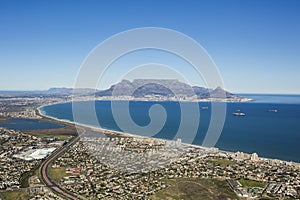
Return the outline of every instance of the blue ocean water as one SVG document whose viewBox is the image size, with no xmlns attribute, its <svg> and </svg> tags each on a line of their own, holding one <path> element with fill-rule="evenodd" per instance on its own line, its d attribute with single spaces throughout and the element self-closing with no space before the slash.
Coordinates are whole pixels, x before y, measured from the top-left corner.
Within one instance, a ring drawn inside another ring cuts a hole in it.
<svg viewBox="0 0 300 200">
<path fill-rule="evenodd" d="M 245 103 L 227 103 L 227 110 L 225 123 L 220 137 L 216 145 L 220 149 L 233 152 L 238 151 L 249 153 L 257 152 L 261 157 L 275 158 L 290 161 L 300 162 L 300 148 L 299 144 L 300 138 L 300 95 L 243 95 L 254 99 L 254 101 Z M 131 101 L 129 107 L 131 116 L 135 123 L 141 126 L 145 126 L 150 123 L 149 108 L 155 104 L 159 104 L 165 108 L 167 115 L 167 119 L 165 124 L 159 133 L 153 137 L 171 139 L 176 135 L 180 122 L 181 113 L 179 102 L 147 102 Z M 110 101 L 96 101 L 95 106 L 98 119 L 101 127 L 107 129 L 121 131 L 113 118 Z M 211 114 L 210 109 L 212 105 L 208 102 L 199 102 L 200 115 L 199 126 L 196 136 L 192 144 L 201 145 L 207 131 L 210 122 Z M 73 121 L 72 108 L 72 103 L 64 103 L 43 107 L 42 109 L 45 114 L 55 118 Z M 234 116 L 231 114 L 237 110 L 243 112 L 247 115 L 243 117 Z M 88 118 L 79 123 L 95 126 L 95 124 L 91 124 Z M 81 102 L 78 104 L 84 108 L 86 102 Z M 277 112 L 268 112 L 276 108 Z M 208 107 L 208 109 L 203 109 L 203 107 Z M 139 134 L 137 131 L 132 133 Z M 193 121 L 193 118 L 188 121 Z"/>
<path fill-rule="evenodd" d="M 34 119 L 15 118 L 9 118 L 6 124 L 0 124 L 1 127 L 4 127 L 9 129 L 20 130 L 35 130 L 48 129 L 63 128 L 64 126 L 57 124 Z"/>
</svg>

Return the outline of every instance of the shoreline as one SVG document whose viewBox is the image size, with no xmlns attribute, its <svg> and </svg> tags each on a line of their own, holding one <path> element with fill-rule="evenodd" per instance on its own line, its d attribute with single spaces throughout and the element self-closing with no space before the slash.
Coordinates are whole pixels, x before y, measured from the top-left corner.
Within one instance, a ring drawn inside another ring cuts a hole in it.
<svg viewBox="0 0 300 200">
<path fill-rule="evenodd" d="M 58 119 L 58 118 L 47 115 L 42 112 L 41 109 L 42 108 L 49 105 L 64 104 L 62 103 L 56 103 L 52 104 L 42 105 L 37 108 L 38 114 L 43 117 L 51 119 L 55 121 L 66 123 L 70 125 L 74 125 L 77 130 L 77 126 L 86 128 L 97 131 L 101 132 L 108 132 L 111 134 L 118 134 L 123 135 L 129 137 L 133 137 L 146 138 L 146 137 L 133 134 L 129 133 L 127 133 L 119 131 L 107 129 L 102 128 L 93 126 L 92 125 L 88 125 L 76 122 L 64 119 Z M 152 138 L 155 139 L 157 138 Z M 106 133 L 102 133 L 104 134 Z"/>
<path fill-rule="evenodd" d="M 140 136 L 135 134 L 127 133 L 120 131 L 113 130 L 97 127 L 90 125 L 88 125 L 72 121 L 63 119 L 59 119 L 55 117 L 49 116 L 44 113 L 43 113 L 41 109 L 46 106 L 67 103 L 73 101 L 69 101 L 65 102 L 60 102 L 51 104 L 51 103 L 43 105 L 40 105 L 37 109 L 39 115 L 46 118 L 49 118 L 55 121 L 66 123 L 70 125 L 74 125 L 77 131 L 77 126 L 82 127 L 101 132 L 105 135 L 105 134 L 120 135 L 126 137 L 147 138 L 149 138 L 155 140 L 160 140 L 171 141 L 166 139 L 160 138 L 155 138 L 143 136 Z M 251 156 L 251 153 L 242 152 L 242 151 L 233 152 L 225 150 L 220 149 L 217 147 L 206 147 L 199 145 L 184 143 L 182 143 L 182 145 L 193 148 L 210 149 L 214 148 L 219 150 L 218 151 L 220 152 L 230 154 L 230 155 L 235 154 L 238 152 L 240 152 Z M 274 162 L 279 162 L 290 163 L 299 167 L 300 167 L 300 161 L 299 163 L 294 161 L 289 161 L 276 158 L 272 158 L 260 157 L 259 155 L 259 160 L 268 160 Z M 243 160 L 247 160 L 249 159 L 245 159 Z"/>
</svg>

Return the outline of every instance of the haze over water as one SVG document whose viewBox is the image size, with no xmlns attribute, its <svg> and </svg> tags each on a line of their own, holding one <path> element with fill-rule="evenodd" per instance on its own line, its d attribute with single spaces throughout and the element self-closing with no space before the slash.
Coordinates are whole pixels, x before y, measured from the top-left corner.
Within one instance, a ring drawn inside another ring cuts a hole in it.
<svg viewBox="0 0 300 200">
<path fill-rule="evenodd" d="M 274 158 L 290 161 L 300 162 L 300 149 L 299 145 L 300 137 L 300 95 L 242 95 L 254 99 L 254 101 L 246 103 L 228 103 L 227 108 L 226 121 L 221 135 L 216 147 L 225 150 L 234 152 L 239 151 L 250 153 L 257 152 L 261 157 Z M 175 136 L 178 129 L 180 121 L 180 106 L 178 102 L 146 102 L 132 101 L 130 104 L 130 112 L 133 119 L 138 125 L 143 126 L 147 125 L 150 121 L 148 113 L 150 107 L 155 104 L 160 104 L 165 108 L 168 117 L 166 123 L 160 132 L 153 137 L 171 139 Z M 114 120 L 112 114 L 110 101 L 96 101 L 95 105 L 98 119 L 101 127 L 107 129 L 121 131 Z M 210 110 L 210 103 L 199 102 L 200 114 L 200 118 L 198 132 L 192 144 L 201 145 L 209 125 L 211 115 Z M 72 110 L 72 103 L 64 103 L 43 107 L 42 112 L 49 116 L 64 120 L 73 121 Z M 231 115 L 238 110 L 245 113 L 246 117 L 240 117 Z M 94 124 L 90 124 L 88 118 L 79 123 L 88 125 L 97 126 Z M 275 109 L 279 112 L 268 112 Z M 84 106 L 85 102 L 81 102 L 81 106 Z M 136 131 L 131 133 L 139 135 Z M 203 109 L 203 107 L 208 107 L 208 109 Z"/>
</svg>

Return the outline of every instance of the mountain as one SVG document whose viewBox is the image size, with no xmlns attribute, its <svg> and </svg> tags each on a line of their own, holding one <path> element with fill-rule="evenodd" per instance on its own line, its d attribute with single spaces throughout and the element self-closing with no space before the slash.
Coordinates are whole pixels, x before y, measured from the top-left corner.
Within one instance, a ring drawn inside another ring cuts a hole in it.
<svg viewBox="0 0 300 200">
<path fill-rule="evenodd" d="M 231 98 L 235 96 L 235 95 L 231 93 L 226 91 L 220 87 L 217 87 L 217 88 L 213 90 L 209 93 L 210 95 L 210 97 L 215 98 L 224 98 L 222 97 Z"/>
<path fill-rule="evenodd" d="M 181 97 L 193 97 L 194 99 L 195 94 L 199 99 L 212 98 L 232 98 L 237 96 L 219 87 L 215 89 L 210 89 L 202 87 L 196 86 L 191 86 L 185 83 L 179 81 L 175 79 L 136 79 L 132 81 L 127 80 L 123 80 L 117 84 L 113 85 L 108 89 L 102 91 L 88 88 L 51 88 L 47 90 L 39 91 L 0 91 L 0 98 L 11 97 L 67 97 L 72 95 L 79 96 L 97 96 L 101 97 L 106 96 L 131 96 L 137 98 L 149 97 L 153 96 L 174 97 L 174 96 Z"/>
<path fill-rule="evenodd" d="M 60 95 L 58 94 L 64 95 L 68 95 L 72 93 L 73 89 L 71 88 L 51 88 L 46 91 L 43 92 L 46 94 L 55 94 Z"/>
<path fill-rule="evenodd" d="M 71 95 L 90 95 L 96 93 L 94 92 L 99 92 L 98 90 L 87 88 L 51 88 L 46 91 L 44 91 L 45 94 L 52 95 L 62 95 L 66 96 Z"/>
<path fill-rule="evenodd" d="M 218 87 L 214 90 L 202 87 L 196 86 L 191 86 L 185 83 L 179 81 L 175 79 L 136 79 L 131 82 L 127 80 L 123 80 L 117 84 L 113 85 L 108 89 L 96 93 L 96 96 L 124 96 L 143 97 L 151 95 L 156 95 L 168 97 L 179 96 L 186 97 L 190 97 L 196 95 L 200 98 L 210 98 L 208 97 L 217 98 L 230 98 L 234 96 L 233 94 L 224 90 L 220 87 Z"/>
<path fill-rule="evenodd" d="M 92 89 L 86 88 L 75 88 L 77 89 L 69 88 L 51 88 L 47 90 L 27 91 L 0 91 L 0 98 L 11 97 L 25 97 L 23 98 L 30 97 L 57 97 L 74 95 L 79 96 L 83 96 L 92 95 L 97 92 L 99 92 L 99 90 Z"/>
</svg>

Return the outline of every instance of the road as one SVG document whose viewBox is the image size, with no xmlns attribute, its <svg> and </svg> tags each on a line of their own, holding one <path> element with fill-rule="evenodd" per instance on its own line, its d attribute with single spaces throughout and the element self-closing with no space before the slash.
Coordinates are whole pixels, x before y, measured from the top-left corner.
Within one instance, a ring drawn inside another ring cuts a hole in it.
<svg viewBox="0 0 300 200">
<path fill-rule="evenodd" d="M 41 178 L 45 185 L 50 188 L 57 193 L 58 193 L 62 196 L 68 199 L 76 200 L 80 198 L 79 197 L 61 188 L 54 182 L 52 180 L 49 176 L 48 173 L 48 168 L 50 163 L 59 157 L 65 152 L 80 139 L 80 137 L 85 131 L 85 129 L 82 130 L 84 130 L 83 133 L 75 137 L 71 140 L 66 145 L 62 147 L 53 154 L 43 162 L 40 173 L 41 174 Z"/>
</svg>

